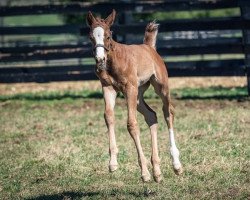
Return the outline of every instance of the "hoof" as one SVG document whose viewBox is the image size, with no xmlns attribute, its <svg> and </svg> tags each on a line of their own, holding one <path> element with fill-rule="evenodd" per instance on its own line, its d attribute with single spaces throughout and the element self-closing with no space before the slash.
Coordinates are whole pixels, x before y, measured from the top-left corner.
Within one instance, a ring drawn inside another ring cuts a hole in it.
<svg viewBox="0 0 250 200">
<path fill-rule="evenodd" d="M 177 166 L 179 167 L 174 167 L 174 171 L 176 175 L 181 175 L 183 172 L 183 170 L 182 166 Z"/>
<path fill-rule="evenodd" d="M 112 172 L 116 171 L 118 169 L 118 165 L 109 165 L 109 171 Z"/>
<path fill-rule="evenodd" d="M 162 180 L 162 175 L 160 174 L 152 176 L 154 177 L 154 181 L 158 183 L 160 183 Z"/>
<path fill-rule="evenodd" d="M 143 175 L 142 174 L 142 178 L 143 182 L 149 182 L 151 178 L 149 171 L 147 174 Z"/>
</svg>

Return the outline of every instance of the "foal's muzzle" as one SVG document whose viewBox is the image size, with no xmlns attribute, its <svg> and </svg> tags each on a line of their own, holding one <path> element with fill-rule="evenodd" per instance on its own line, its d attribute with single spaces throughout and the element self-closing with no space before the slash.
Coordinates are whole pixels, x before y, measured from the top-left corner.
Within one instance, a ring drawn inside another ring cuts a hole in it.
<svg viewBox="0 0 250 200">
<path fill-rule="evenodd" d="M 105 58 L 101 60 L 96 60 L 96 65 L 98 69 L 102 70 L 106 70 L 106 63 Z"/>
<path fill-rule="evenodd" d="M 93 49 L 93 53 L 95 58 L 96 64 L 99 69 L 105 69 L 106 67 L 106 56 L 104 55 L 100 57 L 99 55 L 98 57 L 97 51 L 96 53 L 98 47 L 102 47 L 104 51 L 108 51 L 107 52 L 110 50 L 106 47 L 104 46 L 106 45 L 100 44 L 96 44 Z"/>
<path fill-rule="evenodd" d="M 105 63 L 106 62 L 106 58 L 104 57 L 102 58 L 95 56 L 95 60 L 97 64 L 99 63 L 102 64 L 100 63 Z"/>
</svg>

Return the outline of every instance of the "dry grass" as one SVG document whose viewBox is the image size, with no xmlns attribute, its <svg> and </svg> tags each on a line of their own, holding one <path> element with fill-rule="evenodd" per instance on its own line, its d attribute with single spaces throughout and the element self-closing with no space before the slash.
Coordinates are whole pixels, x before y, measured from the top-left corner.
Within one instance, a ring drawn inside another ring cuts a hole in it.
<svg viewBox="0 0 250 200">
<path fill-rule="evenodd" d="M 7 84 L 0 84 L 0 95 L 10 95 L 23 93 L 30 92 L 42 92 L 61 91 L 74 90 L 72 91 L 81 90 L 100 90 L 101 86 L 99 81 L 85 81 L 81 82 L 62 82 L 42 83 L 44 84 L 38 83 L 29 83 Z M 177 89 L 187 87 L 193 88 L 214 87 L 241 87 L 246 86 L 247 80 L 246 82 L 246 77 L 191 77 L 187 78 L 181 77 L 183 78 L 170 78 L 170 87 L 173 89 Z"/>
</svg>

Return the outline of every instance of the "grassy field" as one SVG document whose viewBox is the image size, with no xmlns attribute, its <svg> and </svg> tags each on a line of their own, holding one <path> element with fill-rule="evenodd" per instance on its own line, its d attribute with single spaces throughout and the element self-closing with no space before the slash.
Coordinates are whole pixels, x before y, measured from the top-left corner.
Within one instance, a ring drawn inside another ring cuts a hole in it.
<svg viewBox="0 0 250 200">
<path fill-rule="evenodd" d="M 18 94 L 0 97 L 0 199 L 112 199 L 246 199 L 250 199 L 250 133 L 250 102 L 245 88 L 236 88 L 232 89 L 218 88 L 190 89 L 189 88 L 173 90 L 174 101 L 176 108 L 176 119 L 175 124 L 178 146 L 181 152 L 181 158 L 184 168 L 184 174 L 178 177 L 173 173 L 168 148 L 168 138 L 167 127 L 163 119 L 160 100 L 150 92 L 146 94 L 148 103 L 158 112 L 159 126 L 159 146 L 161 161 L 161 167 L 164 178 L 163 182 L 159 184 L 152 181 L 146 184 L 141 182 L 135 147 L 126 129 L 126 112 L 124 98 L 118 98 L 116 109 L 116 128 L 117 142 L 119 146 L 119 170 L 111 174 L 108 171 L 108 140 L 103 115 L 104 104 L 99 90 L 94 93 L 89 91 L 67 92 L 33 93 Z M 138 115 L 141 132 L 141 139 L 145 154 L 150 158 L 150 138 L 149 131 L 141 115 Z"/>
</svg>

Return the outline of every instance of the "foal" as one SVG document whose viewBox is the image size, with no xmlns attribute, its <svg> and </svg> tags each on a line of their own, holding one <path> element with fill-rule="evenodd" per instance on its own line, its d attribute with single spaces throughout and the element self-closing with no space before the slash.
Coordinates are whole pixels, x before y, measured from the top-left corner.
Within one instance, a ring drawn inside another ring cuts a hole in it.
<svg viewBox="0 0 250 200">
<path fill-rule="evenodd" d="M 115 19 L 116 12 L 114 11 L 105 19 L 95 18 L 90 11 L 87 16 L 87 23 L 90 28 L 89 36 L 93 46 L 93 52 L 96 62 L 95 71 L 101 82 L 105 104 L 105 110 L 104 117 L 108 129 L 109 139 L 109 151 L 110 155 L 109 170 L 112 172 L 118 168 L 117 158 L 118 150 L 115 137 L 114 118 L 114 109 L 117 92 L 120 91 L 124 94 L 126 100 L 128 112 L 127 128 L 135 143 L 138 155 L 138 159 L 141 170 L 142 181 L 150 181 L 150 174 L 147 167 L 147 161 L 144 155 L 139 137 L 140 133 L 137 121 L 137 109 L 143 116 L 150 129 L 152 144 L 152 152 L 151 161 L 153 168 L 153 174 L 155 182 L 159 182 L 162 178 L 160 168 L 160 160 L 158 155 L 157 134 L 157 118 L 156 114 L 146 103 L 143 98 L 143 94 L 152 83 L 156 93 L 162 98 L 164 116 L 169 129 L 170 149 L 173 167 L 176 174 L 181 174 L 182 168 L 179 158 L 179 152 L 176 146 L 174 137 L 173 124 L 174 115 L 172 106 L 170 103 L 170 97 L 168 85 L 168 74 L 164 62 L 160 56 L 156 51 L 156 38 L 158 30 L 158 25 L 153 22 L 149 23 L 146 28 L 144 40 L 144 44 L 138 45 L 127 45 L 118 43 L 113 40 L 110 28 Z"/>
</svg>

